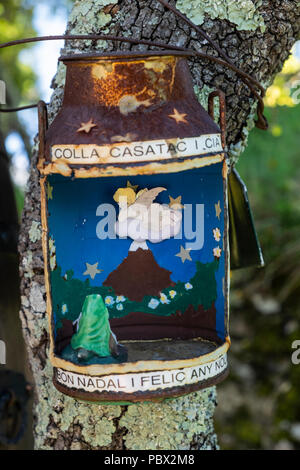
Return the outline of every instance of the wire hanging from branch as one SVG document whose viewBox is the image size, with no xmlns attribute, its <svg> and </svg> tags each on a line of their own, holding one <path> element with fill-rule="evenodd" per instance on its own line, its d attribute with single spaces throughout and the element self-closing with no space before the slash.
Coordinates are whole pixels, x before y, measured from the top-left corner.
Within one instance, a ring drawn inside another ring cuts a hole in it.
<svg viewBox="0 0 300 470">
<path fill-rule="evenodd" d="M 105 34 L 68 35 L 43 36 L 21 39 L 0 44 L 0 49 L 7 47 L 36 42 L 55 40 L 102 40 L 107 40 L 125 42 L 132 44 L 140 44 L 164 49 L 165 52 L 172 52 L 176 51 L 187 57 L 191 57 L 208 60 L 230 69 L 236 73 L 250 90 L 257 101 L 257 114 L 258 118 L 256 122 L 256 127 L 265 130 L 269 127 L 267 120 L 263 114 L 264 108 L 263 98 L 265 94 L 265 89 L 256 79 L 236 66 L 231 60 L 213 40 L 198 26 L 191 21 L 175 7 L 171 5 L 165 0 L 157 0 L 160 4 L 186 23 L 206 40 L 218 53 L 223 59 L 207 54 L 203 53 L 184 47 L 146 40 L 132 38 L 128 38 Z M 14 112 L 37 107 L 37 103 L 29 105 L 15 108 L 0 108 L 0 112 Z M 257 87 L 260 91 L 260 94 L 256 91 Z M 126 51 L 122 53 L 126 56 Z"/>
</svg>

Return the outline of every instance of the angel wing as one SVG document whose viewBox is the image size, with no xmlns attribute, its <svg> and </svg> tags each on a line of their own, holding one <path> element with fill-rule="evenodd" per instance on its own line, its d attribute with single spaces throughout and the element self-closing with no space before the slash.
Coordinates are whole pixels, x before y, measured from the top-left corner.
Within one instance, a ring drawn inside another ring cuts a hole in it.
<svg viewBox="0 0 300 470">
<path fill-rule="evenodd" d="M 149 207 L 158 195 L 161 192 L 166 190 L 166 188 L 162 187 L 157 187 L 150 190 L 149 191 L 146 187 L 145 189 L 140 196 L 138 196 L 134 203 L 135 204 L 140 204 Z"/>
</svg>

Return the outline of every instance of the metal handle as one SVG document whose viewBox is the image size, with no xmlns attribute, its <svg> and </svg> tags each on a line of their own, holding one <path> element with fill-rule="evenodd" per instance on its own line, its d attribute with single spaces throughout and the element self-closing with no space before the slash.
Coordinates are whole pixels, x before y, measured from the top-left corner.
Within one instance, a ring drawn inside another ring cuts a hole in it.
<svg viewBox="0 0 300 470">
<path fill-rule="evenodd" d="M 40 100 L 38 103 L 38 123 L 39 145 L 39 160 L 43 159 L 45 155 L 45 137 L 48 126 L 48 119 L 46 103 L 44 101 Z"/>
</svg>

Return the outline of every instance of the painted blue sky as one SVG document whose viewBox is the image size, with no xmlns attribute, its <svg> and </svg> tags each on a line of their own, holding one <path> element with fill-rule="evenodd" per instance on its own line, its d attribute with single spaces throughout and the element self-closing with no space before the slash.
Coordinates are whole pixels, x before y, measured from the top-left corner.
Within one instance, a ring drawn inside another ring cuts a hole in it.
<svg viewBox="0 0 300 470">
<path fill-rule="evenodd" d="M 91 280 L 91 285 L 99 285 L 105 280 L 109 273 L 117 267 L 127 255 L 132 239 L 118 239 L 120 238 L 101 240 L 96 236 L 97 223 L 103 218 L 96 215 L 97 206 L 102 203 L 113 204 L 118 215 L 118 206 L 113 200 L 113 194 L 120 187 L 125 187 L 128 180 L 120 177 L 73 180 L 61 177 L 53 176 L 49 180 L 53 188 L 53 199 L 48 201 L 50 234 L 54 236 L 56 242 L 57 260 L 63 272 L 73 268 L 75 278 L 84 279 L 85 263 L 99 263 L 98 267 L 104 271 Z M 223 232 L 223 217 L 216 218 L 215 203 L 220 201 L 222 206 L 222 178 L 219 164 L 208 168 L 167 175 L 135 176 L 129 179 L 132 184 L 139 185 L 139 189 L 146 187 L 150 189 L 157 186 L 165 186 L 167 190 L 159 195 L 156 202 L 169 203 L 169 195 L 175 198 L 180 195 L 184 204 L 193 204 L 193 229 L 196 230 L 195 209 L 195 204 L 204 204 L 204 220 L 200 219 L 198 223 L 198 230 L 203 230 L 204 223 L 204 247 L 199 250 L 190 250 L 192 261 L 198 260 L 204 263 L 213 261 L 213 248 L 222 244 L 215 241 L 213 235 L 213 229 L 217 227 Z M 171 239 L 158 243 L 147 242 L 159 264 L 172 272 L 172 280 L 176 282 L 188 280 L 195 274 L 195 263 L 187 260 L 183 264 L 180 258 L 175 256 L 180 250 L 180 246 L 193 241 L 186 238 L 183 232 L 183 239 Z"/>
<path fill-rule="evenodd" d="M 53 199 L 48 200 L 49 222 L 49 235 L 55 238 L 57 263 L 62 269 L 62 274 L 71 269 L 74 271 L 74 277 L 85 281 L 86 262 L 92 264 L 98 262 L 98 268 L 104 271 L 96 275 L 94 280 L 90 279 L 91 285 L 100 286 L 111 271 L 115 270 L 127 255 L 132 239 L 112 239 L 100 240 L 96 234 L 96 226 L 102 217 L 96 216 L 97 207 L 102 203 L 114 204 L 118 214 L 118 206 L 113 200 L 113 194 L 120 187 L 125 187 L 128 179 L 134 185 L 139 185 L 139 189 L 146 187 L 150 189 L 157 186 L 162 186 L 168 189 L 157 197 L 157 202 L 169 203 L 169 195 L 175 198 L 181 195 L 183 204 L 204 204 L 204 245 L 202 249 L 190 251 L 192 261 L 187 260 L 183 263 L 179 257 L 175 256 L 180 250 L 180 246 L 192 241 L 185 238 L 181 239 L 171 239 L 155 244 L 147 242 L 158 264 L 172 272 L 171 278 L 174 282 L 183 281 L 189 281 L 196 271 L 195 261 L 199 259 L 203 263 L 214 261 L 213 249 L 218 246 L 223 249 L 222 241 L 216 242 L 213 236 L 213 229 L 218 227 L 223 235 L 224 225 L 222 165 L 218 164 L 200 169 L 165 175 L 134 176 L 129 178 L 117 177 L 82 179 L 74 180 L 55 175 L 50 176 L 48 180 L 53 188 Z M 219 326 L 224 325 L 224 299 L 222 289 L 222 280 L 224 276 L 224 255 L 222 250 L 218 272 L 216 274 L 218 296 L 216 304 L 218 315 Z M 219 200 L 222 210 L 220 221 L 216 216 L 215 205 Z"/>
</svg>

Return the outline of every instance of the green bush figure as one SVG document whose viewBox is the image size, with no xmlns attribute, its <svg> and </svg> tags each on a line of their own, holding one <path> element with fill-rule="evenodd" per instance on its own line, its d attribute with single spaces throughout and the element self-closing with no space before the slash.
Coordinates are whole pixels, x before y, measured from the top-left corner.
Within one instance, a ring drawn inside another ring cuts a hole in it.
<svg viewBox="0 0 300 470">
<path fill-rule="evenodd" d="M 109 314 L 101 295 L 99 294 L 86 295 L 82 310 L 82 315 L 80 319 L 77 334 L 76 332 L 72 338 L 71 343 L 72 348 L 77 351 L 77 357 L 79 361 L 86 360 L 92 355 L 96 355 L 100 357 L 105 357 L 113 355 L 117 348 L 117 343 L 111 331 L 109 321 Z"/>
</svg>

